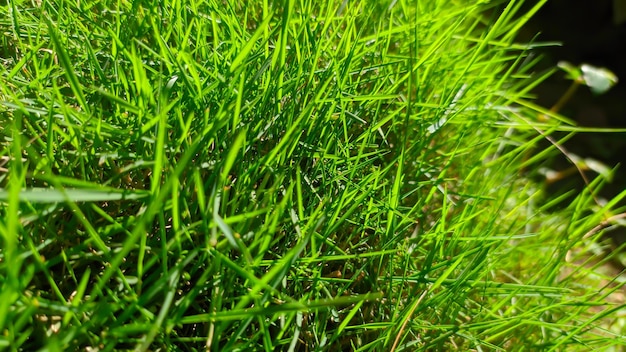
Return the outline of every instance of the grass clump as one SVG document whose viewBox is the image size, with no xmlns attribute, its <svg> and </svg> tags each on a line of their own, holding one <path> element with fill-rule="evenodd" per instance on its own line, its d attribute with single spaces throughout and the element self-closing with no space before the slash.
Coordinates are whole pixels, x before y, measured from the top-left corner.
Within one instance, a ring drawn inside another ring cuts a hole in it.
<svg viewBox="0 0 626 352">
<path fill-rule="evenodd" d="M 482 1 L 282 1 L 220 2 L 132 1 L 69 2 L 46 0 L 39 2 L 10 2 L 0 9 L 1 95 L 0 249 L 0 345 L 13 350 L 120 349 L 155 350 L 414 350 L 558 350 L 620 346 L 624 341 L 618 328 L 606 322 L 622 307 L 609 302 L 612 285 L 599 289 L 592 265 L 577 265 L 599 234 L 588 232 L 608 217 L 616 201 L 600 208 L 587 191 L 555 214 L 545 211 L 558 200 L 546 199 L 532 177 L 543 161 L 558 153 L 556 148 L 535 149 L 547 134 L 573 130 L 563 118 L 537 119 L 545 112 L 528 102 L 528 92 L 541 78 L 531 78 L 530 46 L 513 43 L 516 31 L 523 25 L 520 0 L 503 4 L 490 18 L 483 14 L 497 5 Z"/>
</svg>

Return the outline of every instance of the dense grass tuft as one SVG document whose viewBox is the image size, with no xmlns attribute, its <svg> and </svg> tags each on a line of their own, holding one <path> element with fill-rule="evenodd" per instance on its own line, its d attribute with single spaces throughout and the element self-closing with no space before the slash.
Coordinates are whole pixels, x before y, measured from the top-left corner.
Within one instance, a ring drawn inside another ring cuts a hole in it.
<svg viewBox="0 0 626 352">
<path fill-rule="evenodd" d="M 619 286 L 594 274 L 605 259 L 593 257 L 601 231 L 590 231 L 609 217 L 622 196 L 603 207 L 590 195 L 604 180 L 598 179 L 572 203 L 548 213 L 558 201 L 545 197 L 537 177 L 541 163 L 559 154 L 557 148 L 539 148 L 540 142 L 556 131 L 575 131 L 567 120 L 533 106 L 528 93 L 544 76 L 532 74 L 531 45 L 514 43 L 515 34 L 533 12 L 521 13 L 521 1 L 495 4 L 485 1 L 169 1 L 12 1 L 0 8 L 0 234 L 0 345 L 15 350 L 237 350 L 294 351 L 327 350 L 391 351 L 410 350 L 551 350 L 607 348 L 624 344 L 618 312 L 624 311 L 610 296 Z"/>
</svg>

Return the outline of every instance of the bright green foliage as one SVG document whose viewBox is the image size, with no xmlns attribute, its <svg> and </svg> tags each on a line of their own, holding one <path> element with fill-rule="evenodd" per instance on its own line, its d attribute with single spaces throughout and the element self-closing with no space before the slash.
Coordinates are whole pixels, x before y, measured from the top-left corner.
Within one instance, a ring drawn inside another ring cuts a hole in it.
<svg viewBox="0 0 626 352">
<path fill-rule="evenodd" d="M 620 307 L 607 303 L 612 285 L 603 289 L 589 277 L 594 265 L 573 265 L 600 234 L 589 231 L 604 220 L 615 202 L 601 209 L 586 191 L 554 215 L 543 210 L 559 202 L 545 199 L 533 177 L 541 163 L 557 154 L 556 148 L 536 149 L 545 134 L 573 128 L 557 118 L 541 124 L 526 94 L 539 80 L 530 78 L 530 46 L 514 44 L 514 35 L 531 13 L 520 13 L 521 2 L 457 1 L 290 1 L 75 1 L 45 0 L 32 2 L 12 1 L 0 9 L 0 214 L 0 345 L 15 350 L 165 350 L 264 351 L 353 350 L 555 350 L 617 346 L 624 342 L 608 323 Z"/>
</svg>

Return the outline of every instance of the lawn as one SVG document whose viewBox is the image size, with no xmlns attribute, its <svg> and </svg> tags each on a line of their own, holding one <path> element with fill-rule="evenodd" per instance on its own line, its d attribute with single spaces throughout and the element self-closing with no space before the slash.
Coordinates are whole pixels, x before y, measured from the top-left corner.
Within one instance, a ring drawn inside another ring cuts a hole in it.
<svg viewBox="0 0 626 352">
<path fill-rule="evenodd" d="M 570 157 L 561 145 L 575 133 L 585 133 L 567 118 L 533 104 L 532 88 L 557 70 L 537 71 L 536 44 L 516 43 L 516 33 L 545 0 L 531 6 L 520 1 L 449 0 L 312 1 L 90 0 L 10 0 L 0 6 L 0 348 L 16 351 L 166 351 L 273 351 L 594 350 L 618 351 L 626 345 L 624 307 L 619 277 L 602 271 L 612 259 L 601 233 L 620 219 L 622 194 L 611 200 L 598 199 L 597 192 L 609 179 L 610 172 L 588 178 L 587 188 L 557 196 L 545 192 L 545 171 L 551 160 Z"/>
</svg>

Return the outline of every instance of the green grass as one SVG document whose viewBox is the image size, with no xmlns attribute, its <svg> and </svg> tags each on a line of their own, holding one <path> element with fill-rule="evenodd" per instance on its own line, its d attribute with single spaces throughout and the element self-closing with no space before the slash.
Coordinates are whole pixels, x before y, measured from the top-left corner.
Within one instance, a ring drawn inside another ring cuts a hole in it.
<svg viewBox="0 0 626 352">
<path fill-rule="evenodd" d="M 520 1 L 490 3 L 483 1 L 188 1 L 41 1 L 10 1 L 0 8 L 0 234 L 0 346 L 10 350 L 154 350 L 275 351 L 565 350 L 618 349 L 626 343 L 623 334 L 623 306 L 611 300 L 619 282 L 595 272 L 610 258 L 596 255 L 601 231 L 589 231 L 618 211 L 616 201 L 600 207 L 590 195 L 605 181 L 599 178 L 569 204 L 544 195 L 538 170 L 551 158 L 562 157 L 556 147 L 542 148 L 546 136 L 562 130 L 566 139 L 576 130 L 564 117 L 538 118 L 546 112 L 533 105 L 529 90 L 547 75 L 533 72 L 532 45 L 514 43 L 516 31 L 525 23 Z"/>
</svg>

